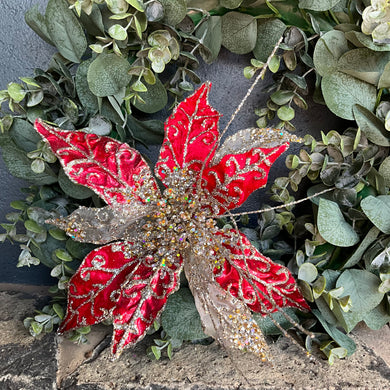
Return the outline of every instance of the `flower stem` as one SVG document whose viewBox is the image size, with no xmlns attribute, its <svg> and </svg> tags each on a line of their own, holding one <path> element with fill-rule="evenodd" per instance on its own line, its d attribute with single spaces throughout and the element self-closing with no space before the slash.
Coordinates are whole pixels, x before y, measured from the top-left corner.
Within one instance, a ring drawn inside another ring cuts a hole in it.
<svg viewBox="0 0 390 390">
<path fill-rule="evenodd" d="M 307 197 L 293 202 L 288 203 L 273 207 L 271 207 L 264 209 L 246 212 L 238 213 L 232 213 L 221 215 L 214 215 L 213 217 L 217 218 L 230 217 L 245 215 L 254 214 L 260 214 L 268 211 L 273 210 L 279 209 L 295 205 L 311 199 L 323 194 L 331 191 L 335 189 L 335 187 L 331 187 L 333 188 L 328 188 L 324 190 Z"/>
<path fill-rule="evenodd" d="M 239 112 L 242 108 L 253 91 L 253 90 L 259 81 L 264 78 L 266 72 L 269 66 L 271 60 L 276 53 L 284 37 L 282 36 L 277 43 L 274 48 L 263 67 L 261 71 L 256 78 L 248 90 L 245 96 L 238 106 L 235 111 L 232 115 L 229 121 L 224 129 L 221 133 L 219 137 L 219 142 L 220 142 L 222 138 L 227 131 Z"/>
</svg>

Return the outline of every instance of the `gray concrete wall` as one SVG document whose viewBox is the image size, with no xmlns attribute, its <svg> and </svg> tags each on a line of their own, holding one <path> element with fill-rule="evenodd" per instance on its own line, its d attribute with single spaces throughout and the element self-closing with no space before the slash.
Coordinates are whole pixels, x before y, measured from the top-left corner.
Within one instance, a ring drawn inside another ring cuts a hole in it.
<svg viewBox="0 0 390 390">
<path fill-rule="evenodd" d="M 24 20 L 24 13 L 37 3 L 43 11 L 48 0 L 11 0 L 11 1 L 0 1 L 0 89 L 5 89 L 8 83 L 12 81 L 18 81 L 18 77 L 29 76 L 33 74 L 33 69 L 38 67 L 45 68 L 54 49 L 39 38 L 27 25 Z M 25 283 L 38 284 L 49 283 L 46 267 L 41 266 L 31 269 L 16 269 L 16 265 L 19 252 L 18 246 L 7 242 L 0 245 L 0 282 Z M 5 222 L 5 214 L 13 210 L 9 206 L 10 201 L 23 198 L 23 194 L 18 190 L 27 184 L 15 178 L 8 173 L 1 158 L 0 160 L 0 222 Z"/>
<path fill-rule="evenodd" d="M 18 77 L 31 75 L 35 67 L 45 68 L 54 50 L 31 31 L 24 21 L 24 12 L 35 4 L 39 4 L 42 11 L 48 0 L 12 0 L 10 1 L 1 1 L 0 16 L 0 89 L 4 89 L 9 81 L 17 81 Z M 222 49 L 221 55 L 217 62 L 209 66 L 201 66 L 198 72 L 202 79 L 213 81 L 213 87 L 209 101 L 224 115 L 221 121 L 221 128 L 223 128 L 250 86 L 251 81 L 245 79 L 242 74 L 243 68 L 249 64 L 250 55 L 246 56 L 236 56 Z M 15 268 L 19 251 L 18 246 L 6 243 L 0 246 L 0 282 L 43 284 L 49 283 L 48 271 L 43 267 L 34 267 L 28 270 Z M 296 120 L 297 134 L 302 136 L 308 133 L 316 135 L 322 130 L 327 131 L 334 128 L 342 128 L 340 120 L 333 116 L 325 107 L 313 104 L 309 111 L 300 111 Z M 0 222 L 5 221 L 4 215 L 10 211 L 9 202 L 23 196 L 18 190 L 26 184 L 8 174 L 2 161 L 0 161 L 0 186 L 1 190 L 0 205 Z M 254 92 L 231 127 L 231 132 L 255 125 L 256 118 L 253 113 L 254 108 L 263 104 L 268 96 L 261 93 L 261 85 Z M 261 190 L 252 195 L 246 204 L 246 209 L 255 209 L 260 207 L 262 203 L 267 201 L 265 190 Z M 283 156 L 272 169 L 269 183 L 276 177 L 286 175 Z M 159 147 L 151 147 L 147 153 L 156 162 Z M 300 145 L 293 145 L 289 152 L 298 150 Z M 267 78 L 264 83 L 267 84 Z"/>
</svg>

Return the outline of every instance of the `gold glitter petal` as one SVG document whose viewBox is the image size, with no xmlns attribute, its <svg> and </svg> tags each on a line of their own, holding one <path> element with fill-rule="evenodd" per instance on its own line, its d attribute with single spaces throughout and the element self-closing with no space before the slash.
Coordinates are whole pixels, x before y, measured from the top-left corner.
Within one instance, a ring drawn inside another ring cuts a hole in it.
<svg viewBox="0 0 390 390">
<path fill-rule="evenodd" d="M 229 293 L 223 290 L 214 280 L 212 274 L 212 269 L 210 261 L 206 258 L 188 253 L 185 260 L 184 270 L 189 283 L 190 288 L 194 297 L 197 309 L 200 314 L 204 333 L 214 338 L 225 348 L 231 348 L 253 353 L 258 356 L 264 361 L 270 359 L 269 352 L 269 348 L 260 329 L 252 317 L 251 312 L 240 299 L 235 298 Z"/>
</svg>

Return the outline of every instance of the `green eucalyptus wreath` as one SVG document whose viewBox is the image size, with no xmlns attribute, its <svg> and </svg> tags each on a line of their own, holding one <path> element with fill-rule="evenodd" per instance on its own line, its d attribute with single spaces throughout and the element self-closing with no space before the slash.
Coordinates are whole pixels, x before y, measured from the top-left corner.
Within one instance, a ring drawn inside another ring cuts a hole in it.
<svg viewBox="0 0 390 390">
<path fill-rule="evenodd" d="M 50 331 L 63 319 L 67 282 L 92 245 L 78 243 L 44 222 L 54 209 L 65 215 L 81 205 L 100 207 L 101 202 L 90 190 L 72 183 L 60 168 L 55 157 L 33 129 L 32 123 L 38 116 L 66 129 L 79 129 L 113 137 L 132 144 L 139 142 L 147 145 L 162 143 L 163 123 L 156 119 L 139 120 L 166 108 L 171 108 L 201 81 L 196 72 L 200 59 L 209 64 L 217 59 L 221 46 L 238 55 L 253 53 L 253 59 L 243 71 L 245 77 L 250 78 L 260 70 L 278 45 L 267 66 L 273 74 L 273 82 L 266 89 L 269 97 L 265 106 L 256 109 L 258 127 L 271 125 L 293 131 L 296 110 L 307 109 L 306 95 L 325 105 L 337 116 L 352 121 L 344 132 L 331 131 L 317 140 L 308 135 L 299 154 L 287 156 L 288 177 L 278 177 L 270 188 L 272 200 L 281 205 L 259 214 L 255 223 L 246 216 L 240 218 L 241 229 L 265 255 L 287 264 L 297 278 L 305 298 L 312 303 L 312 313 L 306 316 L 288 309 L 288 314 L 315 334 L 315 339 L 306 338 L 306 349 L 320 348 L 332 363 L 338 358 L 354 353 L 355 344 L 347 334 L 362 320 L 372 329 L 379 329 L 390 321 L 390 193 L 390 33 L 386 27 L 390 17 L 389 1 L 336 0 L 288 0 L 284 1 L 224 0 L 197 1 L 193 0 L 49 0 L 43 16 L 36 6 L 26 13 L 26 22 L 44 40 L 58 49 L 46 70 L 36 69 L 33 77 L 21 77 L 19 83 L 12 82 L 0 94 L 0 104 L 7 105 L 9 110 L 0 111 L 0 143 L 4 161 L 12 175 L 30 182 L 25 199 L 11 202 L 14 212 L 7 214 L 0 239 L 19 243 L 21 250 L 17 267 L 45 264 L 59 282 L 49 290 L 53 295 L 52 302 L 33 317 L 26 318 L 25 325 L 33 336 Z M 183 341 L 205 339 L 191 293 L 185 286 L 170 297 L 160 323 L 156 323 L 154 330 L 159 332 L 149 354 L 158 360 L 164 348 L 169 356 Z M 312 204 L 311 214 L 295 216 L 293 192 L 306 188 Z M 281 334 L 270 320 L 256 317 L 265 335 Z M 76 341 L 85 341 L 90 328 L 81 328 L 69 336 Z M 292 326 L 281 316 L 275 317 L 286 330 Z M 230 224 L 228 220 L 219 220 L 222 225 Z"/>
</svg>

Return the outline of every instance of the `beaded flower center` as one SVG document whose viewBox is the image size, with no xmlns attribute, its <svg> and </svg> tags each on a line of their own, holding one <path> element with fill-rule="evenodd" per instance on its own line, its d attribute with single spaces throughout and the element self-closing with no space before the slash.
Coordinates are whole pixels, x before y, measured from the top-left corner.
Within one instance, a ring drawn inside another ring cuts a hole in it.
<svg viewBox="0 0 390 390">
<path fill-rule="evenodd" d="M 145 199 L 155 206 L 154 211 L 146 216 L 146 221 L 142 226 L 142 248 L 148 252 L 155 252 L 155 261 L 163 266 L 173 264 L 188 247 L 197 255 L 210 256 L 215 256 L 220 249 L 213 238 L 218 229 L 215 221 L 210 217 L 214 212 L 202 193 L 194 191 L 196 176 L 192 171 L 175 169 L 167 181 L 167 187 L 163 192 L 161 197 L 157 199 L 150 197 Z"/>
</svg>

